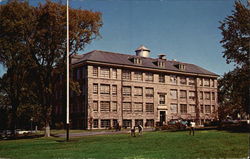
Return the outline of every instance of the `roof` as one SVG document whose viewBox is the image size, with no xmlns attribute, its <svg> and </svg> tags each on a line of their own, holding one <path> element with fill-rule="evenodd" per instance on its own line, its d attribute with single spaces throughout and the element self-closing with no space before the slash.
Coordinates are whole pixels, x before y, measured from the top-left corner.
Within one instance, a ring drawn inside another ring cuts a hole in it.
<svg viewBox="0 0 250 159">
<path fill-rule="evenodd" d="M 216 74 L 198 66 L 193 64 L 185 63 L 177 61 L 168 60 L 164 60 L 156 58 L 143 57 L 134 55 L 132 55 L 117 53 L 110 52 L 98 50 L 95 50 L 88 53 L 74 55 L 72 59 L 72 64 L 83 63 L 81 62 L 87 61 L 91 61 L 104 63 L 117 64 L 131 66 L 135 66 L 139 67 L 156 69 L 170 71 L 181 72 L 199 74 L 205 75 L 220 76 Z M 142 64 L 134 64 L 131 60 L 131 58 L 135 58 L 136 57 L 140 57 L 138 58 L 142 59 Z M 163 68 L 160 67 L 155 64 L 156 61 L 160 61 L 165 63 L 165 67 Z M 175 66 L 179 64 L 181 64 L 185 65 L 185 70 L 180 70 Z"/>
<path fill-rule="evenodd" d="M 142 51 L 140 50 L 151 51 L 143 45 L 140 46 L 140 47 L 135 50 L 136 51 Z"/>
</svg>

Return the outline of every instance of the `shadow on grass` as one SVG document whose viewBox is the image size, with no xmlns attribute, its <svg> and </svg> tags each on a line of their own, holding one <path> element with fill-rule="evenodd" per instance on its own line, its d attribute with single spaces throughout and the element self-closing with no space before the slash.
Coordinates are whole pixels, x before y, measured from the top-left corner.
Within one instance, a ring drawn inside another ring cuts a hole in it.
<svg viewBox="0 0 250 159">
<path fill-rule="evenodd" d="M 29 135 L 15 136 L 9 136 L 4 138 L 0 138 L 0 142 L 2 140 L 14 140 L 27 139 L 31 139 L 44 137 L 44 135 L 40 134 L 38 135 Z"/>
</svg>

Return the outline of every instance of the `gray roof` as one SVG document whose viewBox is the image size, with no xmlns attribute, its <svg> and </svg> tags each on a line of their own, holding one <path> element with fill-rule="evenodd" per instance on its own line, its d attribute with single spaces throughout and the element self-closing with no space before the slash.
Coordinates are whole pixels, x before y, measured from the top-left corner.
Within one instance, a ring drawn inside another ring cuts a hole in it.
<svg viewBox="0 0 250 159">
<path fill-rule="evenodd" d="M 165 60 L 158 59 L 156 58 L 142 57 L 134 55 L 123 54 L 110 52 L 98 50 L 95 50 L 88 53 L 74 55 L 73 59 L 72 60 L 72 64 L 75 64 L 80 63 L 86 61 L 92 61 L 106 63 L 116 64 L 141 67 L 157 69 L 162 70 L 171 71 L 182 72 L 200 74 L 206 75 L 219 76 L 218 75 L 205 69 L 193 64 L 190 64 L 177 61 Z M 142 64 L 134 64 L 132 60 L 131 59 L 135 57 L 139 57 L 138 58 L 142 59 Z M 165 67 L 163 68 L 159 67 L 154 63 L 157 61 L 161 61 L 165 63 Z M 178 64 L 184 64 L 185 66 L 185 70 L 180 70 L 175 66 Z"/>
<path fill-rule="evenodd" d="M 140 47 L 135 50 L 135 51 L 139 51 L 144 50 L 149 51 L 151 50 L 147 48 L 143 45 L 140 46 Z"/>
</svg>

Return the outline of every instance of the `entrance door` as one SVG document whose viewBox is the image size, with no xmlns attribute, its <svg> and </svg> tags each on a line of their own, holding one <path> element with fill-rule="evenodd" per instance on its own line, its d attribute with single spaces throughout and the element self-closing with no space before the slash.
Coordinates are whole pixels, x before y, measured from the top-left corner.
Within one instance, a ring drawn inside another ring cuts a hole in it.
<svg viewBox="0 0 250 159">
<path fill-rule="evenodd" d="M 166 112 L 164 111 L 160 111 L 160 126 L 163 126 L 163 124 L 166 120 Z"/>
</svg>

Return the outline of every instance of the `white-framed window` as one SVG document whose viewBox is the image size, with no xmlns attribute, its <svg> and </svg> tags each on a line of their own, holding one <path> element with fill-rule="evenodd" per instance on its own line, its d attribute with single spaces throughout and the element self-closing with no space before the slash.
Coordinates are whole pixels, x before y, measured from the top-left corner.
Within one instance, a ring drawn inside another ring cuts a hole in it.
<svg viewBox="0 0 250 159">
<path fill-rule="evenodd" d="M 117 85 L 112 85 L 112 95 L 117 95 Z"/>
<path fill-rule="evenodd" d="M 180 90 L 180 98 L 182 99 L 186 99 L 187 97 L 187 91 L 185 90 Z"/>
<path fill-rule="evenodd" d="M 215 87 L 215 83 L 214 79 L 211 79 L 211 87 Z"/>
<path fill-rule="evenodd" d="M 205 98 L 205 100 L 210 100 L 210 92 L 204 92 Z"/>
<path fill-rule="evenodd" d="M 195 91 L 189 91 L 189 99 L 194 100 L 195 100 Z"/>
<path fill-rule="evenodd" d="M 175 84 L 177 84 L 177 76 L 175 75 L 170 75 L 170 83 Z"/>
<path fill-rule="evenodd" d="M 108 101 L 101 101 L 100 104 L 100 111 L 105 112 L 109 112 L 110 110 L 110 102 Z"/>
<path fill-rule="evenodd" d="M 98 94 L 98 84 L 93 84 L 93 94 Z"/>
<path fill-rule="evenodd" d="M 108 119 L 105 119 L 101 120 L 101 127 L 104 128 L 109 128 L 110 126 L 110 120 Z"/>
<path fill-rule="evenodd" d="M 189 85 L 195 85 L 195 78 L 193 77 L 189 77 Z"/>
<path fill-rule="evenodd" d="M 174 103 L 171 103 L 170 105 L 170 109 L 171 113 L 177 113 L 178 111 L 178 104 Z"/>
<path fill-rule="evenodd" d="M 128 70 L 123 70 L 122 73 L 122 79 L 127 80 L 131 80 L 131 72 Z"/>
<path fill-rule="evenodd" d="M 100 93 L 103 94 L 110 94 L 110 85 L 102 84 L 100 86 Z"/>
<path fill-rule="evenodd" d="M 123 96 L 131 96 L 131 86 L 123 86 L 122 89 Z"/>
<path fill-rule="evenodd" d="M 215 100 L 215 92 L 212 92 L 212 100 Z"/>
<path fill-rule="evenodd" d="M 165 83 L 165 75 L 163 74 L 159 74 L 159 82 L 161 83 Z"/>
<path fill-rule="evenodd" d="M 204 113 L 204 105 L 200 105 L 200 112 L 203 113 Z"/>
<path fill-rule="evenodd" d="M 201 91 L 200 90 L 199 95 L 201 100 L 203 100 L 203 92 Z"/>
<path fill-rule="evenodd" d="M 165 94 L 161 93 L 159 95 L 159 104 L 165 104 L 166 103 L 165 98 Z"/>
<path fill-rule="evenodd" d="M 134 80 L 138 81 L 142 81 L 142 72 L 134 72 Z"/>
<path fill-rule="evenodd" d="M 153 82 L 153 73 L 151 73 L 147 72 L 146 74 L 145 72 L 145 81 L 152 82 Z"/>
<path fill-rule="evenodd" d="M 131 102 L 123 102 L 123 111 L 126 112 L 132 112 L 132 107 Z"/>
<path fill-rule="evenodd" d="M 180 79 L 180 84 L 185 85 L 187 84 L 187 80 L 185 76 L 181 76 Z"/>
<path fill-rule="evenodd" d="M 189 109 L 190 113 L 195 113 L 195 111 L 196 105 L 192 104 L 189 105 L 190 111 Z"/>
<path fill-rule="evenodd" d="M 207 77 L 205 80 L 204 78 L 204 86 L 205 86 L 209 87 L 210 85 L 210 81 Z"/>
<path fill-rule="evenodd" d="M 154 89 L 149 87 L 145 89 L 146 98 L 147 97 L 153 97 L 154 95 Z"/>
<path fill-rule="evenodd" d="M 134 112 L 143 112 L 143 103 L 137 102 L 135 102 L 134 105 Z"/>
<path fill-rule="evenodd" d="M 142 96 L 143 94 L 143 88 L 141 87 L 134 87 L 134 96 Z"/>
<path fill-rule="evenodd" d="M 93 101 L 93 111 L 98 111 L 98 101 Z"/>
<path fill-rule="evenodd" d="M 205 113 L 210 114 L 211 112 L 211 106 L 209 105 L 205 105 Z"/>
<path fill-rule="evenodd" d="M 93 128 L 98 128 L 98 119 L 94 119 L 93 122 Z"/>
<path fill-rule="evenodd" d="M 154 104 L 152 103 L 146 103 L 146 112 L 154 112 Z"/>
<path fill-rule="evenodd" d="M 101 68 L 101 78 L 110 78 L 110 69 L 108 68 Z"/>
<path fill-rule="evenodd" d="M 112 69 L 112 77 L 113 79 L 117 79 L 117 69 L 113 68 Z"/>
<path fill-rule="evenodd" d="M 171 99 L 177 99 L 177 90 L 175 89 L 171 89 L 170 91 L 170 95 Z"/>
<path fill-rule="evenodd" d="M 199 80 L 199 86 L 203 86 L 203 78 L 199 78 L 198 82 Z"/>
<path fill-rule="evenodd" d="M 112 110 L 113 112 L 117 112 L 117 101 L 113 101 L 112 104 Z"/>
<path fill-rule="evenodd" d="M 98 77 L 98 67 L 95 67 L 94 65 L 93 70 L 93 77 Z"/>
<path fill-rule="evenodd" d="M 181 114 L 186 114 L 187 112 L 187 104 L 180 104 L 180 110 Z"/>
</svg>

